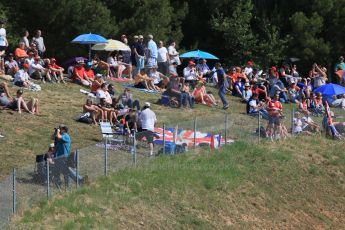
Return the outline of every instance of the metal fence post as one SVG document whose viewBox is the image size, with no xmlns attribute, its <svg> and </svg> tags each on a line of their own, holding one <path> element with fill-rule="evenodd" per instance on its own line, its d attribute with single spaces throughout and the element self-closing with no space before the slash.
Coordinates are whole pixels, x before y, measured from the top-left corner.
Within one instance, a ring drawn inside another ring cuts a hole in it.
<svg viewBox="0 0 345 230">
<path fill-rule="evenodd" d="M 78 149 L 75 150 L 76 166 L 76 188 L 80 187 L 79 186 L 79 154 Z"/>
<path fill-rule="evenodd" d="M 165 155 L 165 124 L 163 124 L 163 155 Z"/>
<path fill-rule="evenodd" d="M 291 112 L 291 136 L 295 135 L 294 134 L 293 132 L 294 130 L 294 107 Z"/>
<path fill-rule="evenodd" d="M 107 144 L 108 140 L 108 136 L 106 134 L 104 140 L 105 145 L 104 160 L 104 175 L 107 176 L 107 171 L 108 171 L 107 167 L 108 163 L 107 160 L 108 162 L 107 156 L 108 158 L 108 145 L 107 147 L 108 143 Z"/>
<path fill-rule="evenodd" d="M 47 183 L 47 199 L 49 199 L 50 195 L 50 166 L 48 160 L 46 160 L 46 168 L 47 172 L 46 170 L 47 179 L 46 177 Z"/>
<path fill-rule="evenodd" d="M 258 115 L 258 143 L 260 143 L 261 133 L 261 113 L 259 110 Z"/>
<path fill-rule="evenodd" d="M 227 143 L 227 136 L 228 122 L 228 114 L 225 114 L 225 125 L 224 136 L 225 146 Z"/>
<path fill-rule="evenodd" d="M 13 203 L 12 206 L 13 204 L 12 209 L 12 213 L 15 214 L 16 210 L 16 170 L 17 169 L 13 168 L 12 177 L 12 199 Z"/>
<path fill-rule="evenodd" d="M 196 147 L 196 117 L 194 117 L 194 122 L 193 126 L 194 136 L 193 141 L 194 139 L 194 144 L 193 145 L 195 149 Z"/>
</svg>

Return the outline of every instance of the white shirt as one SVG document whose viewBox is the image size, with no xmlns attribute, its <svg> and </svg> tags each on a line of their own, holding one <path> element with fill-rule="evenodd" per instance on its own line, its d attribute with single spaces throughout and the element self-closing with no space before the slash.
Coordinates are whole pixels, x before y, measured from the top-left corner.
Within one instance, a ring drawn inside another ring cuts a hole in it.
<svg viewBox="0 0 345 230">
<path fill-rule="evenodd" d="M 155 113 L 149 108 L 147 108 L 140 113 L 139 118 L 142 128 L 147 130 L 154 131 L 154 125 L 157 120 L 156 117 Z"/>
<path fill-rule="evenodd" d="M 256 100 L 251 100 L 249 103 L 249 113 L 257 112 L 259 110 L 256 109 L 257 105 L 257 104 Z"/>
<path fill-rule="evenodd" d="M 167 57 L 168 51 L 166 48 L 167 47 L 162 47 L 158 49 L 158 55 L 157 62 L 165 62 L 167 61 Z"/>
<path fill-rule="evenodd" d="M 102 89 L 98 89 L 96 93 L 97 104 L 98 103 L 100 102 L 100 99 L 104 98 L 106 103 L 111 104 L 112 104 L 112 99 L 108 91 L 103 91 Z"/>
<path fill-rule="evenodd" d="M 33 37 L 32 40 L 33 41 L 37 42 L 38 46 L 37 44 L 37 47 L 40 52 L 44 52 L 45 51 L 45 47 L 43 37 L 40 37 L 36 38 L 38 37 Z"/>
<path fill-rule="evenodd" d="M 302 129 L 304 129 L 310 124 L 307 124 L 313 122 L 313 120 L 309 117 L 305 117 L 305 116 L 301 118 L 302 124 Z"/>
<path fill-rule="evenodd" d="M 6 61 L 5 64 L 6 67 L 10 69 L 14 67 L 18 67 L 18 63 L 14 60 L 13 59 L 10 63 L 10 61 Z"/>
<path fill-rule="evenodd" d="M 20 69 L 14 76 L 14 83 L 15 83 L 19 81 L 27 81 L 29 80 L 29 76 L 27 72 L 22 69 Z"/>
<path fill-rule="evenodd" d="M 293 121 L 293 125 L 294 123 L 293 128 L 293 133 L 298 133 L 302 132 L 302 120 L 297 118 L 294 118 Z"/>
<path fill-rule="evenodd" d="M 22 37 L 20 41 L 20 42 L 24 42 L 26 47 L 29 47 L 29 41 L 27 37 Z"/>
<path fill-rule="evenodd" d="M 184 68 L 183 73 L 185 79 L 188 80 L 196 80 L 196 72 L 195 68 L 191 68 L 188 66 Z"/>
<path fill-rule="evenodd" d="M 110 56 L 107 58 L 107 63 L 113 67 L 116 67 L 118 64 L 117 60 L 114 58 Z"/>
<path fill-rule="evenodd" d="M 157 71 L 154 72 L 152 71 L 151 70 L 149 76 L 153 79 L 153 83 L 156 84 L 158 84 L 160 81 L 160 73 Z"/>
<path fill-rule="evenodd" d="M 30 75 L 36 71 L 37 70 L 43 70 L 45 69 L 41 64 L 33 62 L 30 66 L 29 69 L 29 73 Z"/>
<path fill-rule="evenodd" d="M 252 67 L 246 67 L 244 68 L 244 72 L 248 77 L 253 71 Z"/>
<path fill-rule="evenodd" d="M 181 62 L 179 58 L 179 52 L 176 51 L 175 47 L 171 46 L 168 47 L 168 52 L 170 56 L 170 62 L 173 63 L 173 62 L 177 62 L 177 65 L 180 65 L 181 63 Z"/>
<path fill-rule="evenodd" d="M 6 32 L 5 28 L 0 28 L 0 46 L 5 46 L 7 45 L 6 40 Z"/>
</svg>

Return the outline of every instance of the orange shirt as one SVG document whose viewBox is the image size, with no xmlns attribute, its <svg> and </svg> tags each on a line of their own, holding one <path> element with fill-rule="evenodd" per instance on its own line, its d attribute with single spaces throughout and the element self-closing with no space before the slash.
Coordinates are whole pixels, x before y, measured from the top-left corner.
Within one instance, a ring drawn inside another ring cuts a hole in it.
<svg viewBox="0 0 345 230">
<path fill-rule="evenodd" d="M 271 117 L 272 116 L 279 116 L 281 111 L 282 111 L 282 104 L 278 101 L 270 101 L 267 106 L 268 111 Z"/>
<path fill-rule="evenodd" d="M 86 76 L 90 79 L 94 79 L 94 71 L 91 69 L 87 69 L 89 70 L 85 70 L 85 72 Z"/>
<path fill-rule="evenodd" d="M 25 50 L 20 48 L 16 48 L 14 54 L 16 58 L 23 58 L 28 57 L 28 55 Z"/>
</svg>

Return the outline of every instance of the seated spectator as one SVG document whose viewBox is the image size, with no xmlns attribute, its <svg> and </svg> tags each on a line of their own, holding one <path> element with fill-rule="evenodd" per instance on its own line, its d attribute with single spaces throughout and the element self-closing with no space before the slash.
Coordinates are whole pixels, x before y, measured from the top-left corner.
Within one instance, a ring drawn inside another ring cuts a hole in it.
<svg viewBox="0 0 345 230">
<path fill-rule="evenodd" d="M 14 59 L 14 57 L 12 53 L 11 52 L 8 56 L 8 60 L 5 62 L 5 66 L 6 74 L 13 76 L 14 76 L 14 74 L 18 71 L 19 67 L 18 63 Z"/>
<path fill-rule="evenodd" d="M 188 102 L 190 108 L 194 108 L 194 100 L 195 100 L 193 96 L 190 91 L 190 88 L 189 83 L 184 83 L 182 86 L 181 90 L 182 96 L 184 99 L 181 100 L 184 101 Z M 185 107 L 187 107 L 187 104 L 184 104 Z"/>
<path fill-rule="evenodd" d="M 269 94 L 272 99 L 276 94 L 279 94 L 279 98 L 280 102 L 285 103 L 289 103 L 289 100 L 287 94 L 287 90 L 284 85 L 282 81 L 278 80 L 277 80 L 270 86 L 270 90 Z"/>
<path fill-rule="evenodd" d="M 108 91 L 111 97 L 114 97 L 115 95 L 115 89 L 113 85 L 114 84 L 109 84 L 108 87 Z"/>
<path fill-rule="evenodd" d="M 217 106 L 218 105 L 216 100 L 211 92 L 206 92 L 206 89 L 204 83 L 200 82 L 199 82 L 194 89 L 192 93 L 193 98 L 194 96 L 195 103 L 199 103 L 207 105 L 211 107 L 213 106 Z"/>
<path fill-rule="evenodd" d="M 117 77 L 115 78 L 122 78 L 122 72 L 127 68 L 119 62 L 117 60 L 117 52 L 114 51 L 110 53 L 107 59 L 107 63 L 109 64 L 110 70 L 111 71 L 113 71 L 113 75 Z"/>
<path fill-rule="evenodd" d="M 319 125 L 314 122 L 310 117 L 306 116 L 303 116 L 302 118 L 302 114 L 299 112 L 295 112 L 294 116 L 293 121 L 292 133 L 297 134 L 304 134 L 311 135 L 311 134 L 316 132 L 320 132 L 320 128 Z"/>
<path fill-rule="evenodd" d="M 245 68 L 243 70 L 244 73 L 249 80 L 251 80 L 253 77 L 253 65 L 254 65 L 252 61 L 247 61 Z"/>
<path fill-rule="evenodd" d="M 299 111 L 307 116 L 311 115 L 310 114 L 309 110 L 308 109 L 308 100 L 304 95 L 301 97 L 301 101 L 299 102 L 298 103 L 298 107 Z"/>
<path fill-rule="evenodd" d="M 232 96 L 237 96 L 241 98 L 243 97 L 242 93 L 244 89 L 244 86 L 245 82 L 243 78 L 242 77 L 238 77 L 236 81 L 234 82 L 232 94 L 234 95 Z"/>
<path fill-rule="evenodd" d="M 55 147 L 54 143 L 51 143 L 49 146 L 48 150 L 45 154 L 45 156 L 47 160 L 48 163 L 50 164 L 54 164 L 53 157 L 54 159 Z"/>
<path fill-rule="evenodd" d="M 56 59 L 54 58 L 49 59 L 51 60 L 47 59 L 48 67 L 48 68 L 53 79 L 58 83 L 63 82 L 61 83 L 66 83 L 64 79 L 63 73 L 64 69 L 58 65 L 56 63 Z"/>
<path fill-rule="evenodd" d="M 39 56 L 36 56 L 34 59 L 34 63 L 31 64 L 29 68 L 29 73 L 30 77 L 37 80 L 41 80 L 44 84 L 46 81 L 51 82 L 52 82 L 51 79 L 49 71 L 50 70 L 44 67 L 40 64 L 40 60 L 41 60 Z"/>
<path fill-rule="evenodd" d="M 320 127 L 317 123 L 312 120 L 310 116 L 306 115 L 301 118 L 302 122 L 302 131 L 305 131 L 313 133 L 319 133 L 320 131 Z"/>
<path fill-rule="evenodd" d="M 34 98 L 32 98 L 27 104 L 25 101 L 22 95 L 23 95 L 23 90 L 21 89 L 19 89 L 16 94 L 16 96 L 12 99 L 9 98 L 4 95 L 4 94 L 0 96 L 0 102 L 2 107 L 5 108 L 18 111 L 18 113 L 22 113 L 22 109 L 31 114 L 34 114 L 39 115 L 39 104 L 38 99 Z"/>
<path fill-rule="evenodd" d="M 311 100 L 310 108 L 314 115 L 318 116 L 319 115 L 324 114 L 325 110 L 323 103 L 323 98 L 321 93 L 316 93 L 316 98 L 315 96 L 313 100 Z"/>
<path fill-rule="evenodd" d="M 291 83 L 288 89 L 288 93 L 289 101 L 293 103 L 298 103 L 300 99 L 300 88 L 297 86 L 296 85 L 295 81 L 291 81 Z"/>
<path fill-rule="evenodd" d="M 198 64 L 196 66 L 197 71 L 199 71 L 202 76 L 202 77 L 207 79 L 211 78 L 211 76 L 212 72 L 207 64 L 207 63 L 206 59 L 200 59 Z"/>
<path fill-rule="evenodd" d="M 134 77 L 134 82 L 135 80 L 134 87 L 137 88 L 141 88 L 151 90 L 155 90 L 156 87 L 155 87 L 153 83 L 153 79 L 147 76 L 144 69 L 141 69 L 139 73 Z"/>
<path fill-rule="evenodd" d="M 261 102 L 259 102 L 258 97 L 259 99 L 258 94 L 254 93 L 253 94 L 250 98 L 247 103 L 246 109 L 247 114 L 253 115 L 257 115 L 260 113 L 263 119 L 268 119 L 268 113 L 266 109 L 265 108 L 265 104 Z"/>
<path fill-rule="evenodd" d="M 302 81 L 297 84 L 297 85 L 300 89 L 300 96 L 304 95 L 307 98 L 311 97 L 310 96 L 310 92 L 312 92 L 312 86 L 310 82 L 310 78 L 308 83 L 308 79 L 305 78 L 301 80 Z"/>
<path fill-rule="evenodd" d="M 91 83 L 87 78 L 85 72 L 84 64 L 84 60 L 79 60 L 73 70 L 72 77 L 73 82 L 77 84 L 82 85 L 87 87 L 91 85 Z"/>
<path fill-rule="evenodd" d="M 344 111 L 345 109 L 345 94 L 341 95 L 338 96 L 338 97 L 335 95 L 332 96 L 327 98 L 327 100 L 328 104 L 332 107 L 338 107 L 343 109 Z"/>
<path fill-rule="evenodd" d="M 112 105 L 106 102 L 105 99 L 106 98 L 100 98 L 100 102 L 98 106 L 98 107 L 103 110 L 104 118 L 104 120 L 109 120 L 110 125 L 113 126 L 114 124 L 115 123 L 113 122 L 118 123 L 116 112 L 114 108 L 112 108 Z"/>
<path fill-rule="evenodd" d="M 164 94 L 169 96 L 170 97 L 175 97 L 179 103 L 179 108 L 182 108 L 182 106 L 187 104 L 188 97 L 189 96 L 184 93 L 180 91 L 180 80 L 178 76 L 176 75 L 172 75 L 168 84 L 167 89 L 164 93 Z"/>
<path fill-rule="evenodd" d="M 93 82 L 95 77 L 95 74 L 92 68 L 91 69 L 92 65 L 92 62 L 88 62 L 85 67 L 85 80 L 86 78 L 89 82 Z"/>
<path fill-rule="evenodd" d="M 159 72 L 157 70 L 158 67 L 156 66 L 152 66 L 151 70 L 150 68 L 149 76 L 152 80 L 153 78 L 153 83 L 155 87 L 155 90 L 160 91 L 161 88 L 160 88 L 163 82 L 163 79 L 167 77 L 166 76 Z"/>
<path fill-rule="evenodd" d="M 259 96 L 259 100 L 263 100 L 267 98 L 267 90 L 265 86 L 263 84 L 259 83 L 255 83 L 252 87 L 251 90 L 253 95 L 255 93 Z"/>
<path fill-rule="evenodd" d="M 37 47 L 37 43 L 33 41 L 30 43 L 29 49 L 28 47 L 27 52 L 31 52 L 36 56 L 40 55 L 39 54 Z"/>
<path fill-rule="evenodd" d="M 102 61 L 96 54 L 92 60 L 92 68 L 96 74 L 99 74 L 104 75 L 108 78 L 112 77 L 109 64 L 103 61 Z"/>
<path fill-rule="evenodd" d="M 28 57 L 28 55 L 26 51 L 25 50 L 25 43 L 21 42 L 20 42 L 18 47 L 15 50 L 14 55 L 17 61 L 21 64 L 25 61 L 23 60 Z"/>
<path fill-rule="evenodd" d="M 299 112 L 295 112 L 293 120 L 292 131 L 293 134 L 298 134 L 302 133 L 302 128 L 303 122 L 302 124 L 301 114 Z"/>
<path fill-rule="evenodd" d="M 85 113 L 89 112 L 94 124 L 97 125 L 98 123 L 97 121 L 100 119 L 104 120 L 105 119 L 103 110 L 99 107 L 96 105 L 94 105 L 91 99 L 87 99 L 85 105 L 83 107 L 83 112 Z"/>
<path fill-rule="evenodd" d="M 248 102 L 252 95 L 253 94 L 251 88 L 249 87 L 251 87 L 249 83 L 248 82 L 244 84 L 244 88 L 242 92 L 242 97 L 241 102 L 246 103 Z"/>
<path fill-rule="evenodd" d="M 29 88 L 29 86 L 33 84 L 30 80 L 29 73 L 28 75 L 29 65 L 26 63 L 23 64 L 23 69 L 18 70 L 14 76 L 14 85 L 19 86 L 17 87 L 22 87 Z"/>
<path fill-rule="evenodd" d="M 133 100 L 132 95 L 129 89 L 127 88 L 125 88 L 122 94 L 119 95 L 118 99 L 118 103 L 123 104 L 121 105 L 127 106 L 132 109 L 133 109 L 135 106 L 138 112 L 140 109 L 140 104 L 138 100 Z"/>
<path fill-rule="evenodd" d="M 105 82 L 104 81 L 101 74 L 96 74 L 95 79 L 92 83 L 91 88 L 91 93 L 97 94 L 96 93 L 99 88 L 100 90 L 101 85 Z"/>
<path fill-rule="evenodd" d="M 202 77 L 200 76 L 199 76 L 197 71 L 195 67 L 195 63 L 191 60 L 188 62 L 188 66 L 183 69 L 184 82 L 186 82 L 190 83 L 191 87 L 194 88 L 196 84 L 197 80 L 200 80 L 198 79 Z"/>
<path fill-rule="evenodd" d="M 108 85 L 105 83 L 104 82 L 98 90 L 97 89 L 96 95 L 97 101 L 101 101 L 99 100 L 104 99 L 106 103 L 112 105 L 113 103 L 112 99 L 108 91 Z"/>
<path fill-rule="evenodd" d="M 292 75 L 292 70 L 291 72 L 290 65 L 287 63 L 285 63 L 283 67 L 280 68 L 280 73 L 281 79 L 285 86 L 286 88 L 294 79 Z"/>
</svg>

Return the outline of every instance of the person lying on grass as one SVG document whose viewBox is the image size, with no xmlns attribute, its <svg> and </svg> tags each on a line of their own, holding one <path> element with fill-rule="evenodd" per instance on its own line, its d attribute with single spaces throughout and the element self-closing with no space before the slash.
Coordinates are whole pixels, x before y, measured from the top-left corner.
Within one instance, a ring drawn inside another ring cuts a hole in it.
<svg viewBox="0 0 345 230">
<path fill-rule="evenodd" d="M 22 109 L 23 110 L 31 114 L 39 115 L 39 103 L 38 99 L 34 98 L 33 98 L 28 102 L 26 103 L 23 97 L 23 90 L 19 89 L 16 94 L 16 96 L 12 99 L 7 98 L 5 94 L 0 95 L 0 105 L 2 109 L 8 108 L 9 109 L 14 110 L 19 112 L 17 113 L 22 113 Z"/>
</svg>

